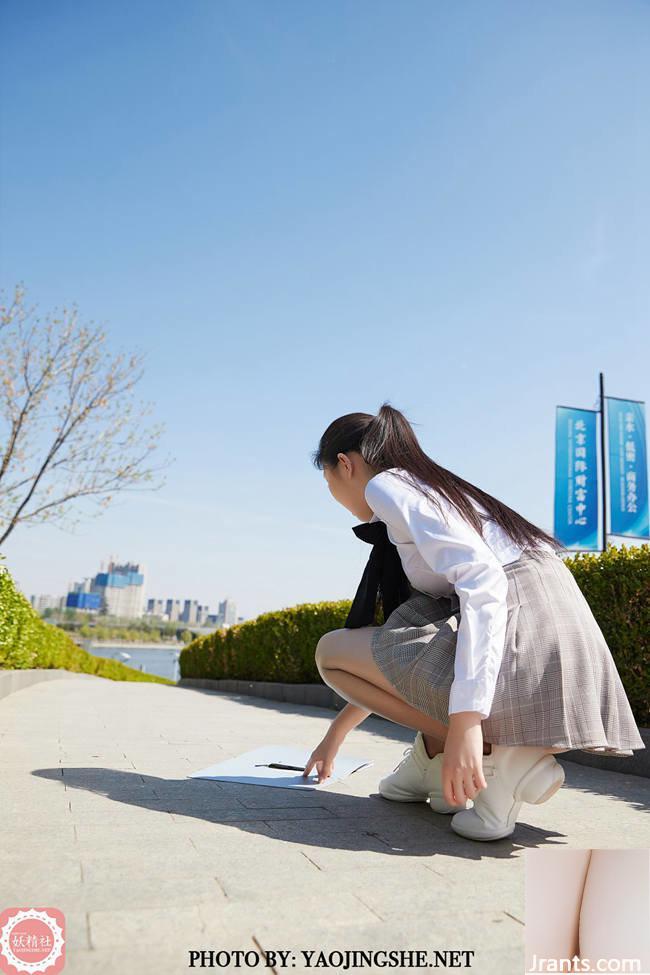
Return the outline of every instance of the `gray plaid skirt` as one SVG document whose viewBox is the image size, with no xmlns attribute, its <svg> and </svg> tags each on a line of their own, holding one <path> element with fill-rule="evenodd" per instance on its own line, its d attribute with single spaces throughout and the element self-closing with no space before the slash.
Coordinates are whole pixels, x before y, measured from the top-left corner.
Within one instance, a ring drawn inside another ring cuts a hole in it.
<svg viewBox="0 0 650 975">
<path fill-rule="evenodd" d="M 484 741 L 496 744 L 540 746 L 571 749 L 623 757 L 645 747 L 609 647 L 592 612 L 570 569 L 559 555 L 541 549 L 534 557 L 527 552 L 503 567 L 508 579 L 507 618 L 504 650 L 491 711 L 482 724 Z M 382 626 L 375 627 L 371 637 L 372 656 L 384 676 L 411 705 L 447 725 L 449 694 L 454 677 L 454 660 L 461 605 L 457 594 L 436 597 L 413 588 L 410 597 L 392 611 Z"/>
</svg>

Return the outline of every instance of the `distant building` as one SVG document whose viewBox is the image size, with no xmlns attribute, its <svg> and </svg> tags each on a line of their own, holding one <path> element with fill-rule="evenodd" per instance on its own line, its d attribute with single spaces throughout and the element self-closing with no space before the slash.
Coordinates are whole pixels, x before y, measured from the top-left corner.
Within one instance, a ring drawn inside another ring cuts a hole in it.
<svg viewBox="0 0 650 975">
<path fill-rule="evenodd" d="M 220 602 L 219 605 L 218 617 L 221 624 L 225 626 L 233 625 L 237 623 L 237 612 L 236 603 L 232 600 L 228 598 Z"/>
<path fill-rule="evenodd" d="M 50 595 L 32 595 L 30 598 L 30 603 L 33 609 L 39 614 L 47 610 L 61 610 L 65 605 L 66 597 L 54 597 Z"/>
<path fill-rule="evenodd" d="M 188 599 L 183 602 L 171 598 L 163 599 L 148 598 L 146 606 L 146 614 L 158 617 L 167 621 L 184 623 L 188 625 L 203 625 L 207 620 L 209 612 L 209 606 L 200 604 L 195 600 Z"/>
<path fill-rule="evenodd" d="M 183 611 L 180 618 L 182 622 L 192 625 L 197 624 L 198 618 L 198 600 L 190 600 L 188 599 L 184 601 Z"/>
<path fill-rule="evenodd" d="M 72 586 L 67 596 L 66 606 L 73 608 L 98 611 L 103 610 L 110 615 L 131 619 L 139 618 L 143 615 L 144 605 L 144 574 L 139 564 L 126 563 L 121 565 L 110 559 L 105 572 L 102 565 L 99 573 L 94 576 Z"/>
<path fill-rule="evenodd" d="M 162 619 L 166 619 L 166 613 L 163 599 L 157 599 L 149 598 L 147 601 L 146 614 L 155 616 Z"/>
<path fill-rule="evenodd" d="M 111 560 L 108 564 L 107 571 L 101 571 L 95 576 L 90 591 L 100 594 L 108 614 L 128 618 L 139 618 L 143 615 L 144 603 L 144 572 L 140 571 L 140 565 L 130 563 L 118 564 Z"/>
<path fill-rule="evenodd" d="M 169 621 L 174 622 L 179 621 L 181 614 L 181 601 L 176 599 L 166 599 L 166 615 Z"/>
<path fill-rule="evenodd" d="M 91 592 L 92 582 L 91 578 L 85 578 L 83 582 L 70 585 L 65 604 L 65 607 L 92 612 L 101 610 L 102 605 L 101 594 Z"/>
<path fill-rule="evenodd" d="M 210 607 L 206 604 L 200 604 L 198 600 L 186 599 L 182 601 L 170 598 L 164 599 L 157 599 L 152 597 L 147 599 L 146 608 L 146 614 L 172 622 L 178 622 L 192 627 L 227 626 L 243 621 L 244 617 L 237 617 L 236 603 L 231 599 L 227 598 L 219 603 L 219 613 L 210 613 Z"/>
<path fill-rule="evenodd" d="M 66 607 L 83 610 L 97 612 L 101 610 L 102 606 L 102 599 L 100 593 L 84 592 L 69 592 L 66 599 Z"/>
</svg>

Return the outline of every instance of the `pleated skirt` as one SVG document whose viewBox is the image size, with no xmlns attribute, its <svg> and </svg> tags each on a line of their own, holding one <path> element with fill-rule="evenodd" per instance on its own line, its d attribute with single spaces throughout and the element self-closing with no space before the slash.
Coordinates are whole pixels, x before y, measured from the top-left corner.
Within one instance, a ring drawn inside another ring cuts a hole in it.
<svg viewBox="0 0 650 975">
<path fill-rule="evenodd" d="M 542 550 L 535 553 L 523 552 L 519 559 L 503 567 L 508 580 L 507 617 L 504 651 L 490 714 L 482 723 L 484 741 L 503 745 L 534 745 L 626 757 L 645 747 L 634 718 L 631 707 L 607 642 L 570 569 L 557 554 Z M 383 625 L 374 628 L 371 639 L 372 655 L 383 675 L 412 706 L 447 725 L 450 687 L 453 681 L 457 632 L 461 617 L 459 595 L 433 596 L 413 588 L 410 597 L 391 612 Z"/>
</svg>

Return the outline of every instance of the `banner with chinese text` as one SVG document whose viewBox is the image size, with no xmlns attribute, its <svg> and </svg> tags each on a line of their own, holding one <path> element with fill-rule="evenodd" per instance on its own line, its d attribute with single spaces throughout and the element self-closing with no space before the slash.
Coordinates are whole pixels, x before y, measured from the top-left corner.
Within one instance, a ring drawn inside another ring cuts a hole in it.
<svg viewBox="0 0 650 975">
<path fill-rule="evenodd" d="M 608 442 L 609 482 L 610 533 L 623 536 L 649 536 L 648 484 L 645 417 L 644 404 L 640 402 L 606 397 Z"/>
<path fill-rule="evenodd" d="M 598 490 L 597 411 L 558 406 L 556 412 L 554 536 L 566 549 L 594 551 L 599 550 L 598 529 Z"/>
</svg>

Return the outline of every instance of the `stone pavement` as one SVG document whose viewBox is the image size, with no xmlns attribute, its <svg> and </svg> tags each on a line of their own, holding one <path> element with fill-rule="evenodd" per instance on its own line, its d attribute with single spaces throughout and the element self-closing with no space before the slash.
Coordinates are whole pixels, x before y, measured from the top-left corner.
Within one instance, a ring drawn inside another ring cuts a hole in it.
<svg viewBox="0 0 650 975">
<path fill-rule="evenodd" d="M 0 911 L 8 907 L 56 907 L 64 912 L 67 924 L 67 974 L 171 975 L 189 971 L 189 950 L 294 950 L 293 972 L 310 971 L 302 951 L 469 949 L 475 952 L 470 970 L 485 975 L 520 975 L 524 969 L 524 851 L 542 846 L 624 848 L 649 846 L 650 779 L 564 762 L 567 783 L 552 800 L 541 806 L 524 805 L 514 836 L 486 844 L 463 839 L 451 831 L 448 817 L 433 813 L 426 803 L 391 804 L 377 794 L 377 781 L 396 765 L 415 733 L 373 715 L 347 737 L 340 753 L 368 757 L 375 765 L 324 791 L 304 792 L 186 779 L 189 772 L 269 742 L 315 748 L 335 715 L 333 711 L 247 697 L 144 683 L 116 682 L 91 676 L 40 683 L 16 692 L 0 702 L 0 770 L 2 777 Z M 281 964 L 271 968 L 251 953 L 247 964 L 260 970 L 283 972 Z M 351 971 L 381 971 L 380 967 L 349 967 Z M 235 961 L 220 970 L 235 970 Z"/>
</svg>

